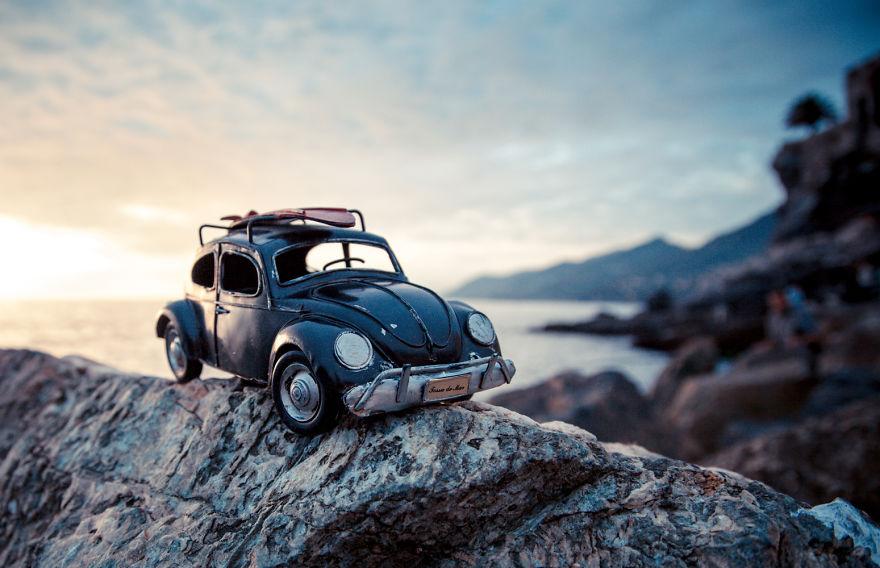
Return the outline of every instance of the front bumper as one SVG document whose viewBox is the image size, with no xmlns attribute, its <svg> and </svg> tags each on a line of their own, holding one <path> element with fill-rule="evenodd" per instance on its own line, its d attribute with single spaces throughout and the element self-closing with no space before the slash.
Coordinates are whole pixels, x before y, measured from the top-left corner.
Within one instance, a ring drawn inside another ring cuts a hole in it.
<svg viewBox="0 0 880 568">
<path fill-rule="evenodd" d="M 459 399 L 477 392 L 488 390 L 510 382 L 516 370 L 513 361 L 497 356 L 493 356 L 450 364 L 413 367 L 406 365 L 401 368 L 389 369 L 378 374 L 372 382 L 356 386 L 347 391 L 343 397 L 344 405 L 355 415 L 362 417 L 385 412 L 391 412 L 420 405 Z M 425 389 L 430 381 L 458 377 L 469 375 L 467 391 L 443 400 L 426 400 Z"/>
</svg>

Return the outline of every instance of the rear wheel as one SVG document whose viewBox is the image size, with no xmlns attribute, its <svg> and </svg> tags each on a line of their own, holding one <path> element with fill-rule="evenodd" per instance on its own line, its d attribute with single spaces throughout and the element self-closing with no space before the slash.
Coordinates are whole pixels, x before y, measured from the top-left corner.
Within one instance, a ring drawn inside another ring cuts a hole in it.
<svg viewBox="0 0 880 568">
<path fill-rule="evenodd" d="M 340 403 L 340 397 L 313 372 L 307 358 L 301 353 L 287 353 L 276 363 L 271 380 L 271 389 L 275 407 L 285 425 L 298 434 L 312 435 L 328 430 L 338 422 Z"/>
<path fill-rule="evenodd" d="M 201 372 L 203 367 L 201 362 L 196 359 L 191 358 L 187 352 L 179 332 L 174 325 L 169 323 L 166 328 L 165 333 L 166 356 L 173 374 L 177 382 L 184 383 L 198 377 Z"/>
</svg>

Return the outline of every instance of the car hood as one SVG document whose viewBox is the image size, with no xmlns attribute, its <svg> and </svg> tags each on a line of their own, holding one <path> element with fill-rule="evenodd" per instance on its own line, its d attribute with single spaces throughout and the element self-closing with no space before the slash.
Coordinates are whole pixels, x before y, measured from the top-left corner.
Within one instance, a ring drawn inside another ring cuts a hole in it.
<svg viewBox="0 0 880 568">
<path fill-rule="evenodd" d="M 370 318 L 379 326 L 379 333 L 386 338 L 390 335 L 411 348 L 425 347 L 430 351 L 455 349 L 457 326 L 454 313 L 444 300 L 429 289 L 404 281 L 376 278 L 354 278 L 316 285 L 309 294 L 313 299 L 346 307 Z M 375 337 L 380 343 L 383 338 Z"/>
</svg>

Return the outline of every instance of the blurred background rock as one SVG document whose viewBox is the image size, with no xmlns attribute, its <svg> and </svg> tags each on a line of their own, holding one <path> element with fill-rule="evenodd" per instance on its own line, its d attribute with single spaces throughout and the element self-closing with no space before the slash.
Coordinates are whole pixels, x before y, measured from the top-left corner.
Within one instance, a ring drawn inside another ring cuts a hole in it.
<svg viewBox="0 0 880 568">
<path fill-rule="evenodd" d="M 806 126 L 807 134 L 800 140 L 785 143 L 772 161 L 786 198 L 773 217 L 775 227 L 766 248 L 742 261 L 702 275 L 672 302 L 666 290 L 658 290 L 646 310 L 630 318 L 600 317 L 583 322 L 549 324 L 544 329 L 556 332 L 632 335 L 636 344 L 674 352 L 671 361 L 644 397 L 622 375 L 605 373 L 589 376 L 572 373 L 556 376 L 541 385 L 496 396 L 492 401 L 540 420 L 559 419 L 581 426 L 607 441 L 635 442 L 659 453 L 738 471 L 813 504 L 841 496 L 878 518 L 880 514 L 880 326 L 880 56 L 851 68 L 846 75 L 847 107 L 843 120 L 834 121 L 835 113 L 813 95 L 795 101 L 788 120 L 792 127 Z"/>
</svg>

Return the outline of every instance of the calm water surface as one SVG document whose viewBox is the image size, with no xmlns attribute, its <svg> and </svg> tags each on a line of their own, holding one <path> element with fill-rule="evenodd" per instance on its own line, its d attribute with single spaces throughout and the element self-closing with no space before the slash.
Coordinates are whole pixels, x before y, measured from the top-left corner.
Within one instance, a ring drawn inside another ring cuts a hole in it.
<svg viewBox="0 0 880 568">
<path fill-rule="evenodd" d="M 126 371 L 165 377 L 170 376 L 164 354 L 163 344 L 153 333 L 156 313 L 164 303 L 160 300 L 138 300 L 134 301 L 50 301 L 0 302 L 0 347 L 26 347 L 46 351 L 55 355 L 79 354 Z M 602 310 L 623 315 L 633 313 L 637 308 L 636 304 L 540 301 L 502 301 L 476 299 L 467 301 L 487 314 L 495 324 L 504 355 L 515 360 L 518 371 L 513 383 L 505 389 L 528 386 L 566 368 L 591 373 L 613 368 L 624 371 L 643 389 L 649 386 L 667 361 L 666 355 L 632 348 L 626 338 L 600 338 L 580 335 L 537 333 L 528 330 L 549 321 L 570 321 L 588 318 Z M 209 369 L 206 374 L 221 375 Z"/>
</svg>

